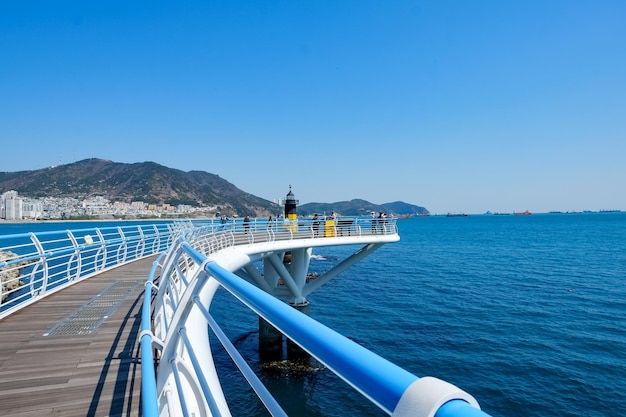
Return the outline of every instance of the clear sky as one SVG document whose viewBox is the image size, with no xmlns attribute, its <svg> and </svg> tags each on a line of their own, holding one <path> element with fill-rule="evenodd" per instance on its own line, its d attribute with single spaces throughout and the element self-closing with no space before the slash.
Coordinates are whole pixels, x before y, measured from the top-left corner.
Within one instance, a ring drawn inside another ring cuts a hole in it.
<svg viewBox="0 0 626 417">
<path fill-rule="evenodd" d="M 271 200 L 284 197 L 291 185 L 300 203 L 340 201 L 361 198 L 378 204 L 400 200 L 425 207 L 434 213 L 626 209 L 626 1 L 589 0 L 327 1 L 114 1 L 4 1 L 0 2 L 0 171 L 32 170 L 94 157 L 127 163 L 150 161 L 185 171 L 202 170 L 219 175 L 246 192 Z"/>
</svg>

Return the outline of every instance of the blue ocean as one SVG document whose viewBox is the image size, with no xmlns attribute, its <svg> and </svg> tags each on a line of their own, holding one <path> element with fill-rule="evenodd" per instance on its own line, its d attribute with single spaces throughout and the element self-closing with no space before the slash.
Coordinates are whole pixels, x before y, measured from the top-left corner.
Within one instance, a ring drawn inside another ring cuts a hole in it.
<svg viewBox="0 0 626 417">
<path fill-rule="evenodd" d="M 474 396 L 489 415 L 501 416 L 626 416 L 626 213 L 589 213 L 581 214 L 535 214 L 528 216 L 473 215 L 466 217 L 433 216 L 398 220 L 400 242 L 386 245 L 309 296 L 312 317 L 418 376 L 434 376 L 455 384 Z M 220 290 L 210 311 L 291 416 L 385 416 L 327 369 L 313 361 L 306 366 L 293 366 L 288 362 L 262 366 L 258 358 L 257 318 L 225 292 Z M 233 415 L 262 416 L 268 415 L 218 344 L 214 349 L 226 395 L 232 405 Z M 360 247 L 315 248 L 309 272 L 324 272 Z M 26 225 L 0 225 L 1 233 L 21 233 Z M 76 224 L 46 224 L 46 228 L 75 228 Z"/>
<path fill-rule="evenodd" d="M 455 384 L 476 397 L 483 410 L 494 416 L 626 416 L 626 213 L 591 213 L 587 214 L 535 214 L 528 216 L 473 215 L 466 217 L 433 216 L 398 220 L 401 242 L 386 245 L 309 296 L 312 317 L 419 376 L 431 375 Z M 385 416 L 324 367 L 312 366 L 305 370 L 278 366 L 262 375 L 290 416 Z M 224 293 L 211 310 L 248 357 L 257 357 L 257 320 Z M 226 393 L 235 403 L 234 415 L 267 415 L 252 393 L 242 391 L 242 379 L 230 365 L 230 359 L 218 352 Z M 354 251 L 355 247 L 316 248 L 310 270 L 322 272 Z"/>
</svg>

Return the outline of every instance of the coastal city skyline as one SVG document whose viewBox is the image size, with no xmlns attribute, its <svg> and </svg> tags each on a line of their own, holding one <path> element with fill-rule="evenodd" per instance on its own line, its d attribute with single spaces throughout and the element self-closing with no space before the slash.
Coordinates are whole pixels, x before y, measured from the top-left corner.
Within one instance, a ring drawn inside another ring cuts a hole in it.
<svg viewBox="0 0 626 417">
<path fill-rule="evenodd" d="M 168 218 L 175 219 L 220 217 L 224 219 L 250 217 L 240 213 L 226 215 L 220 212 L 218 205 L 200 205 L 157 203 L 148 203 L 141 201 L 123 201 L 115 198 L 111 199 L 98 195 L 80 198 L 72 197 L 32 197 L 21 195 L 13 190 L 4 192 L 0 191 L 0 224 L 7 221 L 14 222 L 48 220 L 86 220 L 129 219 L 147 219 Z M 390 212 L 384 216 L 403 218 L 431 216 L 443 216 L 450 217 L 469 216 L 469 213 L 432 213 L 426 212 L 411 214 L 403 212 Z M 598 211 L 584 210 L 580 212 L 568 212 L 554 211 L 539 214 L 562 214 L 621 213 L 621 210 L 603 210 Z M 515 212 L 493 212 L 489 211 L 484 213 L 472 213 L 472 215 L 509 215 L 522 216 L 533 215 L 531 211 Z M 350 213 L 330 211 L 340 216 L 354 217 L 354 207 L 349 207 Z M 276 219 L 283 216 L 281 202 L 276 202 Z M 360 213 L 360 217 L 376 216 L 376 211 Z M 312 217 L 312 214 L 304 214 L 299 217 Z M 266 216 L 251 216 L 265 220 Z M 323 216 L 331 214 L 323 211 Z M 412 205 L 411 210 L 417 207 Z"/>
<path fill-rule="evenodd" d="M 215 215 L 216 207 L 212 206 L 195 207 L 185 204 L 171 205 L 166 203 L 158 204 L 151 204 L 140 201 L 127 202 L 108 199 L 102 196 L 94 196 L 85 198 L 65 197 L 39 197 L 35 198 L 21 195 L 15 191 L 4 191 L 0 190 L 0 223 L 4 220 L 9 221 L 60 220 L 92 219 L 125 218 L 157 218 L 169 216 L 194 217 L 207 217 Z"/>
<path fill-rule="evenodd" d="M 0 172 L 34 170 L 94 157 L 125 163 L 150 161 L 183 171 L 200 170 L 219 175 L 242 190 L 271 201 L 283 197 L 290 184 L 301 203 L 346 201 L 357 198 L 377 203 L 400 201 L 426 207 L 431 213 L 468 212 L 626 210 L 626 195 L 621 192 L 626 175 L 626 120 L 623 116 L 626 105 L 626 3 L 615 1 L 574 1 L 506 3 L 498 2 L 351 1 L 338 3 L 277 2 L 183 3 L 146 2 L 93 4 L 72 1 L 56 4 L 13 3 L 0 5 L 0 50 L 5 64 L 0 66 L 0 138 L 11 150 L 0 164 Z"/>
</svg>

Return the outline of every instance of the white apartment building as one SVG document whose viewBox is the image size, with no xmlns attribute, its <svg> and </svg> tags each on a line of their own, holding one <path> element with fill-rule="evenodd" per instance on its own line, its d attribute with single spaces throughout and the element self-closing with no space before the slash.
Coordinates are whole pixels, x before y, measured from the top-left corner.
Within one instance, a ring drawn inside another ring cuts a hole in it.
<svg viewBox="0 0 626 417">
<path fill-rule="evenodd" d="M 17 191 L 12 190 L 2 194 L 0 197 L 0 218 L 7 220 L 22 220 L 23 216 L 23 201 L 18 195 Z"/>
<path fill-rule="evenodd" d="M 32 219 L 34 220 L 43 218 L 43 204 L 40 200 L 27 198 L 23 198 L 23 212 L 22 214 L 24 219 Z"/>
</svg>

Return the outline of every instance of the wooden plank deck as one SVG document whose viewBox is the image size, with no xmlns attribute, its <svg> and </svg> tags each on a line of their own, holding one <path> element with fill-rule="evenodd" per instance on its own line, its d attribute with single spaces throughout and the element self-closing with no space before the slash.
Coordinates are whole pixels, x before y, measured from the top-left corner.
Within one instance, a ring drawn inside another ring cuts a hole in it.
<svg viewBox="0 0 626 417">
<path fill-rule="evenodd" d="M 54 294 L 0 321 L 0 415 L 8 417 L 55 416 L 71 417 L 141 416 L 140 403 L 141 379 L 139 337 L 144 284 L 155 258 L 151 257 L 106 272 Z M 132 285 L 110 316 L 106 317 L 100 326 L 90 334 L 60 334 L 53 332 L 49 336 L 44 335 L 99 294 L 124 281 L 135 281 L 138 285 Z"/>
</svg>

